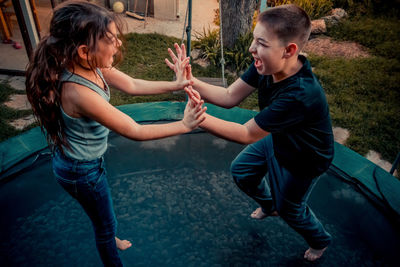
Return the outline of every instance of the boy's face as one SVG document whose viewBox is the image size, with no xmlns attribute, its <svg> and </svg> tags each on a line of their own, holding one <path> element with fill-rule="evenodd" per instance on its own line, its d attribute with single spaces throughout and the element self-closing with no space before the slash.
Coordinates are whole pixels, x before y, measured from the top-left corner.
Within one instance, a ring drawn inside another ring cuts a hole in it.
<svg viewBox="0 0 400 267">
<path fill-rule="evenodd" d="M 259 74 L 266 75 L 270 75 L 277 74 L 283 70 L 285 62 L 284 53 L 285 55 L 285 47 L 272 30 L 266 25 L 259 23 L 257 23 L 254 29 L 253 34 L 253 40 L 249 50 L 253 57 L 255 61 L 255 66 Z"/>
</svg>

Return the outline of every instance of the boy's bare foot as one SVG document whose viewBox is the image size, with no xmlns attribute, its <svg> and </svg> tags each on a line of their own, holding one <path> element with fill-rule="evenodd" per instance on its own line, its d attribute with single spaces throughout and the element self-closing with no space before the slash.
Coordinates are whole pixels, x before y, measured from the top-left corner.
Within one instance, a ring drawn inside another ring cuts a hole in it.
<svg viewBox="0 0 400 267">
<path fill-rule="evenodd" d="M 269 216 L 279 216 L 277 212 L 278 211 L 274 211 L 269 214 L 267 214 L 263 212 L 261 207 L 258 208 L 254 211 L 253 212 L 250 216 L 252 217 L 250 218 L 261 220 Z"/>
<path fill-rule="evenodd" d="M 131 242 L 127 240 L 121 240 L 117 237 L 115 237 L 116 243 L 117 248 L 121 250 L 125 250 L 130 247 L 132 246 Z"/>
<path fill-rule="evenodd" d="M 324 251 L 328 248 L 326 247 L 322 249 L 314 249 L 310 247 L 305 253 L 303 257 L 309 261 L 314 261 L 322 257 Z"/>
</svg>

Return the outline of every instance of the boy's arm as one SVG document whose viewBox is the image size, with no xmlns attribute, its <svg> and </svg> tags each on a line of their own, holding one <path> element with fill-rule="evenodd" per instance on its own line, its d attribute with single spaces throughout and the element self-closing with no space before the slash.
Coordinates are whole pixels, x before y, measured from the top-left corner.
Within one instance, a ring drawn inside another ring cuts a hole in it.
<svg viewBox="0 0 400 267">
<path fill-rule="evenodd" d="M 103 69 L 101 70 L 103 74 L 104 78 L 109 85 L 119 90 L 131 95 L 146 95 L 167 93 L 172 91 L 181 90 L 186 86 L 190 85 L 190 81 L 186 80 L 166 81 L 150 81 L 139 79 L 135 79 L 124 73 L 120 71 L 115 68 L 109 69 Z"/>
<path fill-rule="evenodd" d="M 177 77 L 178 77 L 182 80 L 185 78 L 192 81 L 192 87 L 200 93 L 202 97 L 209 102 L 222 107 L 227 108 L 231 108 L 238 105 L 240 102 L 253 92 L 256 88 L 253 87 L 244 82 L 242 79 L 238 79 L 232 84 L 227 88 L 211 85 L 193 77 L 190 64 L 187 66 L 186 71 L 182 70 L 182 66 L 186 65 L 185 62 L 186 49 L 184 43 L 180 46 L 175 43 L 174 45 L 176 52 L 176 56 L 171 49 L 168 49 L 168 52 L 171 58 L 172 63 L 167 59 L 165 59 L 166 64 L 175 72 Z"/>
<path fill-rule="evenodd" d="M 245 123 L 244 125 L 233 122 L 227 121 L 220 119 L 206 113 L 206 118 L 200 125 L 200 127 L 213 134 L 222 138 L 239 143 L 244 144 L 249 144 L 254 143 L 261 139 L 269 134 L 269 133 L 258 126 L 254 119 L 252 119 Z"/>
<path fill-rule="evenodd" d="M 231 108 L 236 106 L 248 96 L 256 89 L 249 85 L 239 78 L 232 84 L 227 88 L 211 85 L 201 81 L 193 76 L 192 81 L 193 82 L 192 87 L 200 93 L 203 99 L 210 103 L 226 108 Z"/>
</svg>

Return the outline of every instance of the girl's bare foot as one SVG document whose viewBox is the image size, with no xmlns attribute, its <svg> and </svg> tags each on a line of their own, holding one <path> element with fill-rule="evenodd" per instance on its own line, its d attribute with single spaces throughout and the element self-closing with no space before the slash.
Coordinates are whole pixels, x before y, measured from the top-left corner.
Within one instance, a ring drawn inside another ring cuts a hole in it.
<svg viewBox="0 0 400 267">
<path fill-rule="evenodd" d="M 258 208 L 254 211 L 253 212 L 250 216 L 252 217 L 250 218 L 261 220 L 269 216 L 279 216 L 277 212 L 278 211 L 274 211 L 270 214 L 267 214 L 263 212 L 261 207 Z"/>
<path fill-rule="evenodd" d="M 117 248 L 121 250 L 125 250 L 130 247 L 132 246 L 131 242 L 127 240 L 121 240 L 117 237 L 115 237 L 116 243 Z"/>
<path fill-rule="evenodd" d="M 305 253 L 303 257 L 309 261 L 314 261 L 322 257 L 324 251 L 328 248 L 326 247 L 322 249 L 314 249 L 310 247 Z"/>
</svg>

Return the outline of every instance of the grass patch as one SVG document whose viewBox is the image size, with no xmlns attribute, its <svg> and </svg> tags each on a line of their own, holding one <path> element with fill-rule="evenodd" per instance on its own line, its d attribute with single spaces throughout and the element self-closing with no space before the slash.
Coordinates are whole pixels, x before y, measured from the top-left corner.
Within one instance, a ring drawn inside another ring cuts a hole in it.
<svg viewBox="0 0 400 267">
<path fill-rule="evenodd" d="M 372 54 L 390 59 L 393 58 L 400 60 L 400 42 L 400 20 L 393 18 L 382 18 L 360 17 L 346 20 L 330 28 L 328 34 L 337 40 L 344 40 L 355 41 L 368 48 Z"/>
<path fill-rule="evenodd" d="M 319 78 L 322 85 L 325 89 L 330 107 L 330 111 L 332 119 L 334 125 L 349 129 L 351 133 L 346 145 L 364 156 L 371 149 L 381 153 L 383 157 L 388 160 L 393 161 L 400 147 L 400 91 L 398 85 L 400 82 L 400 68 L 397 60 L 393 59 L 392 60 L 379 57 L 375 57 L 359 59 L 329 59 L 321 57 L 310 56 L 311 63 L 315 69 L 315 73 Z"/>
<path fill-rule="evenodd" d="M 173 46 L 174 43 L 180 41 L 178 39 L 157 34 L 143 34 L 131 33 L 125 36 L 126 40 L 125 46 L 126 52 L 123 61 L 117 68 L 134 78 L 150 80 L 163 80 L 172 81 L 174 77 L 173 73 L 166 65 L 163 58 L 169 58 L 167 51 L 168 48 Z M 167 94 L 151 96 L 130 96 L 115 89 L 111 88 L 112 95 L 111 100 L 111 104 L 116 105 L 120 105 L 134 103 L 160 101 L 183 101 L 184 97 L 180 94 Z"/>
</svg>

